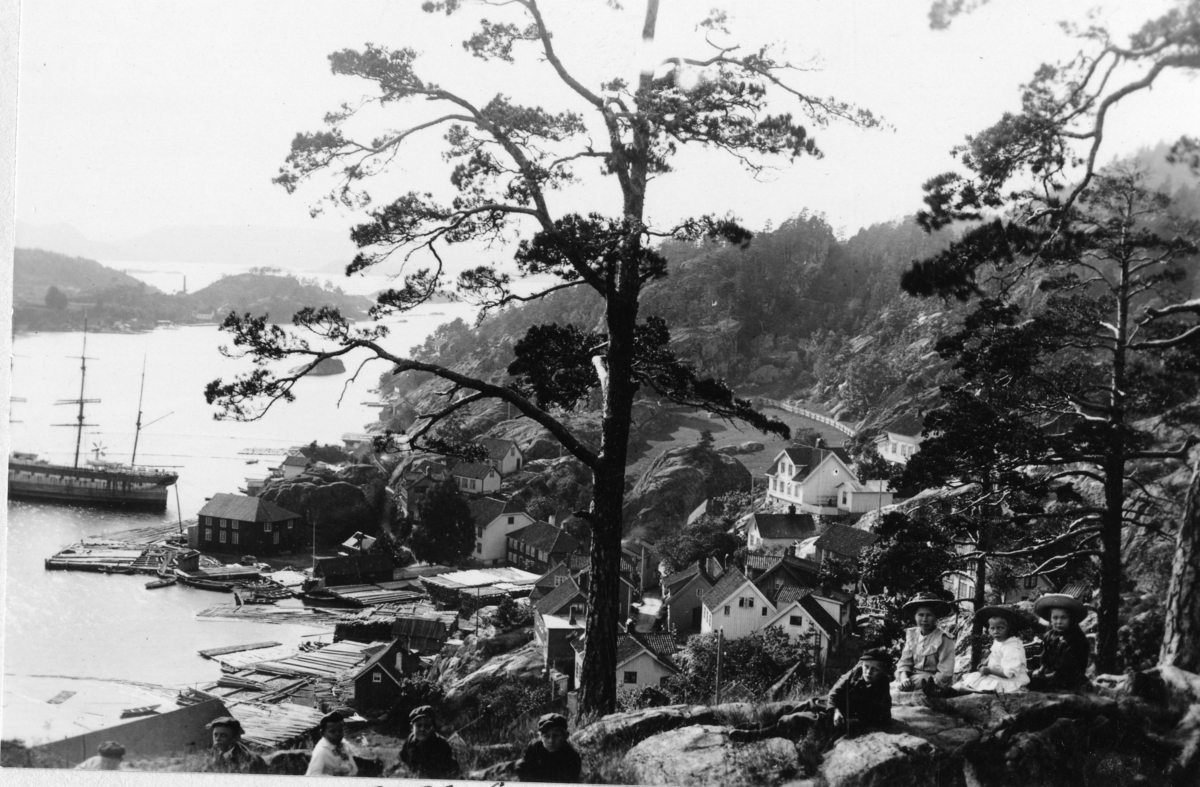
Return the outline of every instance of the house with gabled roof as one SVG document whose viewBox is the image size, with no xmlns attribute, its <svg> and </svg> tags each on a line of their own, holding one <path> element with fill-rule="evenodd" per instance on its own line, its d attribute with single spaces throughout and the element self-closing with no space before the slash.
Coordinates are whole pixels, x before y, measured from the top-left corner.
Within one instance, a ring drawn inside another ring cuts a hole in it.
<svg viewBox="0 0 1200 787">
<path fill-rule="evenodd" d="M 407 649 L 399 639 L 383 646 L 349 675 L 349 680 L 353 685 L 354 708 L 358 710 L 389 710 L 403 698 L 402 686 L 404 678 L 424 669 L 417 652 Z"/>
<path fill-rule="evenodd" d="M 495 468 L 501 476 L 506 476 L 521 470 L 524 464 L 524 456 L 516 442 L 508 439 L 492 438 L 480 438 L 475 442 L 487 451 L 486 463 Z"/>
<path fill-rule="evenodd" d="M 569 555 L 577 551 L 580 545 L 576 539 L 564 530 L 546 522 L 536 521 L 531 524 L 506 534 L 506 561 L 508 565 L 538 574 L 544 574 L 557 562 L 566 560 Z"/>
<path fill-rule="evenodd" d="M 703 598 L 715 585 L 717 580 L 697 561 L 684 569 L 662 578 L 662 601 L 659 614 L 667 629 L 675 632 L 677 636 L 683 637 L 700 632 L 703 614 Z"/>
<path fill-rule="evenodd" d="M 311 460 L 302 453 L 297 452 L 286 457 L 281 464 L 279 469 L 283 478 L 288 479 L 295 477 L 303 473 L 311 465 Z"/>
<path fill-rule="evenodd" d="M 791 446 L 780 451 L 767 473 L 768 487 L 767 491 L 768 497 L 798 507 L 803 512 L 837 515 L 837 487 L 848 479 L 855 479 L 854 475 L 850 469 L 851 459 L 844 447 L 819 446 Z"/>
<path fill-rule="evenodd" d="M 678 649 L 678 639 L 667 633 L 642 634 L 631 630 L 620 633 L 617 645 L 616 685 L 618 690 L 633 690 L 652 686 L 657 688 L 663 679 L 679 672 L 671 657 Z M 586 636 L 581 634 L 572 639 L 571 643 L 574 653 L 574 685 L 580 685 L 587 642 Z"/>
<path fill-rule="evenodd" d="M 774 605 L 778 606 L 777 596 L 784 588 L 807 589 L 816 588 L 819 580 L 819 565 L 811 561 L 800 559 L 790 555 L 783 556 L 769 568 L 757 574 L 753 580 L 755 584 Z"/>
<path fill-rule="evenodd" d="M 393 579 L 394 562 L 389 554 L 383 553 L 366 555 L 316 558 L 312 572 L 318 588 L 352 585 L 371 584 L 382 581 L 387 582 Z"/>
<path fill-rule="evenodd" d="M 573 579 L 569 578 L 547 595 L 533 604 L 534 638 L 544 655 L 546 669 L 555 669 L 567 675 L 571 675 L 574 654 L 569 641 L 584 631 L 585 626 L 587 595 Z"/>
<path fill-rule="evenodd" d="M 543 598 L 568 579 L 573 578 L 573 574 L 567 561 L 560 561 L 553 566 L 535 582 L 529 596 L 531 603 Z"/>
<path fill-rule="evenodd" d="M 817 649 L 819 662 L 823 667 L 832 648 L 836 648 L 841 639 L 842 629 L 837 620 L 821 605 L 816 597 L 810 593 L 801 592 L 797 589 L 789 589 L 790 592 L 782 593 L 779 604 L 773 614 L 769 615 L 763 626 L 765 628 L 775 627 L 785 632 L 793 643 L 812 637 Z"/>
<path fill-rule="evenodd" d="M 490 566 L 499 565 L 506 560 L 507 535 L 535 522 L 534 518 L 524 511 L 524 506 L 520 503 L 491 496 L 469 499 L 468 504 L 475 527 L 475 549 L 472 556 L 485 565 Z"/>
<path fill-rule="evenodd" d="M 862 530 L 835 523 L 828 526 L 813 543 L 813 560 L 818 563 L 822 563 L 830 557 L 856 563 L 863 549 L 877 541 L 879 537 L 870 531 Z"/>
<path fill-rule="evenodd" d="M 805 512 L 798 512 L 795 505 L 789 505 L 787 513 L 773 513 L 755 512 L 749 519 L 747 525 L 747 547 L 749 551 L 757 552 L 772 551 L 787 551 L 799 542 L 817 535 L 818 526 L 812 514 Z"/>
<path fill-rule="evenodd" d="M 459 462 L 450 471 L 461 491 L 467 494 L 483 494 L 498 491 L 501 485 L 501 477 L 497 470 L 488 463 Z"/>
<path fill-rule="evenodd" d="M 301 516 L 262 498 L 224 493 L 218 493 L 208 500 L 198 513 L 195 548 L 208 552 L 265 555 L 275 555 L 295 548 L 299 542 Z"/>
<path fill-rule="evenodd" d="M 917 452 L 923 439 L 923 417 L 912 412 L 900 416 L 883 427 L 880 435 L 874 439 L 875 447 L 880 456 L 893 463 L 906 464 L 909 458 Z"/>
<path fill-rule="evenodd" d="M 557 585 L 550 593 L 533 603 L 535 615 L 551 615 L 570 614 L 573 607 L 579 615 L 586 615 L 587 593 L 573 578 L 567 577 L 565 581 Z"/>
<path fill-rule="evenodd" d="M 734 639 L 747 636 L 760 628 L 774 610 L 773 606 L 764 594 L 739 570 L 732 568 L 726 572 L 713 588 L 704 595 L 701 628 L 701 633 L 724 632 L 725 638 Z"/>
</svg>

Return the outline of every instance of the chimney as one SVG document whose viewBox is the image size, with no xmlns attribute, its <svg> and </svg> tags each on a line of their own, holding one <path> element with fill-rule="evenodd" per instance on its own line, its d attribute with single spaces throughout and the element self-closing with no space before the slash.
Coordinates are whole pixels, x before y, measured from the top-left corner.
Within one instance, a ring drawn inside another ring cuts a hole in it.
<svg viewBox="0 0 1200 787">
<path fill-rule="evenodd" d="M 577 625 L 576 605 L 572 605 L 570 608 L 569 620 L 569 624 L 573 626 Z"/>
</svg>

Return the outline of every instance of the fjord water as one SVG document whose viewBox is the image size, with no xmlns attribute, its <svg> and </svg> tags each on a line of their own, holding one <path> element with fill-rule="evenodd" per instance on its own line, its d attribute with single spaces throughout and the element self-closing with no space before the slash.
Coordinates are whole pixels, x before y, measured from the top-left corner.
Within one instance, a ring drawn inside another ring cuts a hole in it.
<svg viewBox="0 0 1200 787">
<path fill-rule="evenodd" d="M 197 650 L 267 640 L 294 643 L 314 630 L 297 626 L 194 619 L 194 612 L 231 601 L 228 595 L 176 586 L 146 591 L 148 577 L 44 570 L 43 559 L 80 538 L 177 520 L 175 489 L 171 490 L 168 509 L 164 514 L 124 513 L 8 501 L 4 638 L 5 693 L 19 689 L 21 676 L 52 675 L 128 680 L 179 686 L 214 679 L 220 667 L 196 655 Z M 294 404 L 276 403 L 261 420 L 248 423 L 213 420 L 214 409 L 204 401 L 204 385 L 218 377 L 228 379 L 252 366 L 248 359 L 228 360 L 217 351 L 230 337 L 212 325 L 157 330 L 146 334 L 88 334 L 86 398 L 102 400 L 87 407 L 80 462 L 101 445 L 105 459 L 128 462 L 132 453 L 143 357 L 146 363 L 143 426 L 137 449 L 137 464 L 172 467 L 179 474 L 178 496 L 183 519 L 194 518 L 207 497 L 219 492 L 237 492 L 248 476 L 263 476 L 283 455 L 263 455 L 255 465 L 246 465 L 245 449 L 281 449 L 311 442 L 338 443 L 345 432 L 361 432 L 380 412 L 364 403 L 378 399 L 370 393 L 387 367 L 381 360 L 367 364 L 354 382 L 348 382 L 366 355 L 346 357 L 347 374 L 299 381 Z M 26 400 L 12 404 L 11 449 L 35 452 L 53 462 L 73 462 L 76 430 L 51 425 L 73 423 L 78 407 L 53 402 L 79 397 L 81 332 L 20 335 L 13 339 L 12 396 Z M 429 305 L 390 325 L 393 334 L 385 343 L 404 354 L 442 323 L 460 316 L 470 320 L 470 308 L 459 304 Z"/>
</svg>

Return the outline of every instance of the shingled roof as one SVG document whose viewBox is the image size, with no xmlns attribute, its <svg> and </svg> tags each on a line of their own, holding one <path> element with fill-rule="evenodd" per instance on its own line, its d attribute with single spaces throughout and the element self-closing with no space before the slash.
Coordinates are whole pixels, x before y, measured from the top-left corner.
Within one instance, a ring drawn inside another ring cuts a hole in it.
<svg viewBox="0 0 1200 787">
<path fill-rule="evenodd" d="M 863 549 L 876 541 L 879 537 L 874 533 L 838 524 L 831 524 L 813 544 L 819 549 L 828 551 L 850 558 L 857 558 Z"/>
<path fill-rule="evenodd" d="M 828 446 L 817 447 L 804 445 L 786 447 L 781 453 L 786 455 L 795 468 L 792 480 L 799 481 L 805 478 L 831 453 L 837 456 L 847 467 L 852 461 L 846 449 L 841 446 L 832 447 Z M 778 468 L 779 456 L 768 471 L 766 475 L 774 475 Z"/>
<path fill-rule="evenodd" d="M 678 672 L 678 668 L 668 659 L 676 651 L 676 644 L 671 634 L 645 634 L 631 631 L 623 634 L 618 642 L 616 659 L 618 667 L 644 650 L 671 671 Z"/>
<path fill-rule="evenodd" d="M 298 519 L 300 515 L 289 511 L 271 502 L 258 497 L 253 497 L 224 493 L 217 493 L 200 510 L 199 515 L 250 522 L 273 522 L 291 519 Z"/>
<path fill-rule="evenodd" d="M 541 550 L 553 555 L 574 552 L 579 546 L 579 542 L 567 532 L 546 522 L 538 521 L 508 534 L 508 537 L 533 548 Z"/>
<path fill-rule="evenodd" d="M 882 428 L 886 432 L 905 436 L 916 437 L 921 435 L 923 431 L 923 418 L 913 413 L 909 413 L 898 417 Z"/>
<path fill-rule="evenodd" d="M 761 537 L 765 539 L 787 539 L 802 540 L 816 535 L 817 525 L 812 515 L 807 513 L 756 513 L 751 516 L 751 521 L 756 524 Z"/>
<path fill-rule="evenodd" d="M 511 449 L 517 448 L 519 452 L 519 447 L 515 441 L 505 439 L 493 438 L 480 438 L 475 442 L 487 450 L 489 459 L 496 461 L 501 461 L 506 457 Z"/>
<path fill-rule="evenodd" d="M 586 596 L 573 578 L 568 578 L 551 592 L 534 603 L 534 609 L 542 615 L 555 615 L 568 608 L 574 603 L 577 597 L 582 597 L 586 602 Z"/>
<path fill-rule="evenodd" d="M 492 473 L 496 472 L 494 468 L 490 465 L 482 463 L 464 462 L 457 463 L 451 472 L 456 477 L 461 477 L 475 479 L 482 479 Z"/>
<path fill-rule="evenodd" d="M 299 467 L 303 468 L 308 466 L 310 462 L 309 458 L 301 453 L 294 453 L 285 458 L 281 465 L 288 467 Z"/>
<path fill-rule="evenodd" d="M 704 595 L 702 601 L 704 606 L 711 611 L 721 605 L 728 597 L 749 580 L 740 570 L 733 568 L 728 571 L 717 583 L 714 587 Z"/>
<path fill-rule="evenodd" d="M 384 554 L 371 554 L 358 556 L 317 558 L 314 565 L 314 575 L 319 568 L 321 575 L 327 578 L 331 577 L 358 576 L 380 572 L 392 572 L 394 563 L 390 555 Z"/>
<path fill-rule="evenodd" d="M 468 505 L 474 522 L 477 527 L 485 527 L 501 515 L 508 514 L 525 513 L 524 505 L 510 500 L 504 500 L 490 496 L 469 500 Z"/>
<path fill-rule="evenodd" d="M 697 561 L 686 568 L 667 577 L 662 582 L 669 595 L 674 596 L 682 589 L 698 577 L 707 581 L 710 586 L 715 584 L 714 580 L 706 573 Z"/>
</svg>

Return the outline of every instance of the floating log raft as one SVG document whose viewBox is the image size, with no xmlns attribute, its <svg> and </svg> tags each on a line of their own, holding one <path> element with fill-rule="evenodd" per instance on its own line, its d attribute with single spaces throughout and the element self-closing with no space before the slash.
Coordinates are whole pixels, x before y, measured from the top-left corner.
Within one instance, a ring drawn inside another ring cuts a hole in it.
<svg viewBox="0 0 1200 787">
<path fill-rule="evenodd" d="M 205 658 L 211 659 L 218 656 L 246 651 L 276 647 L 281 645 L 282 643 L 270 641 L 222 647 L 198 651 L 199 655 Z"/>
</svg>

